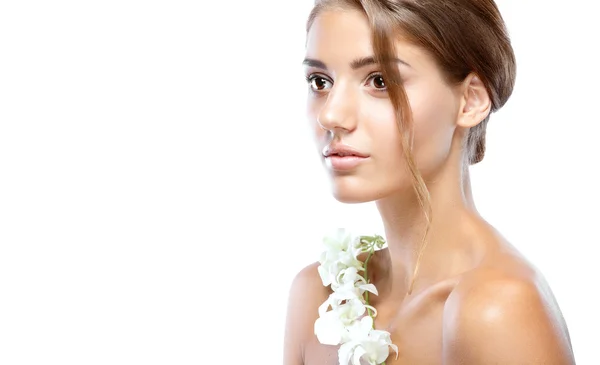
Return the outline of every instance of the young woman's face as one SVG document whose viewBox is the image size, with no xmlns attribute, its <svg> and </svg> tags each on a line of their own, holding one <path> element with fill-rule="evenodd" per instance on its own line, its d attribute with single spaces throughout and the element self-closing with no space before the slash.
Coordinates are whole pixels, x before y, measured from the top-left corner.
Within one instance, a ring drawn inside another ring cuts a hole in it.
<svg viewBox="0 0 600 365">
<path fill-rule="evenodd" d="M 401 137 L 395 118 L 395 113 L 386 91 L 378 65 L 372 62 L 373 53 L 370 29 L 366 17 L 356 10 L 331 10 L 319 14 L 308 32 L 305 65 L 305 72 L 309 82 L 308 117 L 313 127 L 319 152 L 326 155 L 330 152 L 335 154 L 328 157 L 323 155 L 322 160 L 332 179 L 335 198 L 343 202 L 363 202 L 377 200 L 397 192 L 413 188 L 401 148 Z M 399 41 L 396 45 L 399 72 L 411 106 L 414 124 L 413 154 L 418 167 L 425 178 L 430 177 L 440 170 L 448 158 L 456 125 L 459 106 L 459 93 L 447 84 L 434 60 L 418 47 Z M 336 151 L 326 151 L 330 148 L 340 147 L 340 155 L 355 154 L 347 157 L 335 155 Z"/>
</svg>

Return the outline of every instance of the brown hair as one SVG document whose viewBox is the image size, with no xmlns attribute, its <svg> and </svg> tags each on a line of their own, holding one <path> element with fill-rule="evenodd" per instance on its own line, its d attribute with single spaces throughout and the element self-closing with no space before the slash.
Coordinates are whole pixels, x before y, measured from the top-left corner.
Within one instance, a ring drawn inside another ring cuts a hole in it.
<svg viewBox="0 0 600 365">
<path fill-rule="evenodd" d="M 428 223 L 423 240 L 425 241 L 431 222 L 431 205 L 429 192 L 415 163 L 411 148 L 413 122 L 408 99 L 401 82 L 400 74 L 394 63 L 385 61 L 396 57 L 394 40 L 399 37 L 426 50 L 435 59 L 449 84 L 458 84 L 471 73 L 475 73 L 484 84 L 491 99 L 491 113 L 501 108 L 512 94 L 516 75 L 516 62 L 506 27 L 494 0 L 317 0 L 307 22 L 307 33 L 319 12 L 332 8 L 351 8 L 364 12 L 370 24 L 375 57 L 381 68 L 391 102 L 396 112 L 396 118 L 402 138 L 402 146 L 417 198 L 424 211 Z M 476 164 L 483 159 L 485 152 L 485 133 L 490 114 L 484 120 L 470 129 L 465 142 L 465 157 L 468 164 Z M 416 276 L 424 245 L 422 245 L 409 292 Z"/>
</svg>

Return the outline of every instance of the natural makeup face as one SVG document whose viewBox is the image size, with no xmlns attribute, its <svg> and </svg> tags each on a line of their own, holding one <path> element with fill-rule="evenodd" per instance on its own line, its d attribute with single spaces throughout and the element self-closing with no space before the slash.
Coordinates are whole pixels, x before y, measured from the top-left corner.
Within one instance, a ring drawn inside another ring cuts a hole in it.
<svg viewBox="0 0 600 365">
<path fill-rule="evenodd" d="M 401 147 L 401 138 L 394 111 L 386 90 L 386 83 L 381 75 L 379 66 L 374 62 L 371 31 L 365 15 L 359 11 L 332 9 L 319 14 L 309 30 L 307 37 L 306 58 L 304 62 L 309 91 L 307 109 L 308 118 L 313 128 L 319 153 L 332 181 L 334 195 L 339 201 L 351 203 L 372 201 L 413 188 Z M 453 143 L 460 103 L 461 91 L 446 82 L 442 73 L 432 57 L 417 46 L 398 40 L 396 44 L 397 64 L 410 105 L 414 124 L 412 140 L 412 149 L 417 167 L 425 178 L 433 175 L 447 162 Z"/>
</svg>

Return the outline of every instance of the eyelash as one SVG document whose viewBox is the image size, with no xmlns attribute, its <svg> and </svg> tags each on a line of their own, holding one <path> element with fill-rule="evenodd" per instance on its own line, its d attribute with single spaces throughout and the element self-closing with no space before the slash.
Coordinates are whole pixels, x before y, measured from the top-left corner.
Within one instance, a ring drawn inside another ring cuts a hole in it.
<svg viewBox="0 0 600 365">
<path fill-rule="evenodd" d="M 327 82 L 331 82 L 326 77 L 322 76 L 319 74 L 310 74 L 305 77 L 307 83 L 311 84 L 310 83 L 317 78 L 320 78 L 326 80 Z M 382 74 L 378 72 L 374 72 L 367 77 L 367 83 L 374 79 L 376 77 L 382 77 Z M 383 89 L 379 89 L 375 88 L 376 92 L 385 92 L 387 91 L 387 87 Z M 310 91 L 314 93 L 317 93 L 321 91 L 315 90 L 313 90 L 310 86 Z"/>
</svg>

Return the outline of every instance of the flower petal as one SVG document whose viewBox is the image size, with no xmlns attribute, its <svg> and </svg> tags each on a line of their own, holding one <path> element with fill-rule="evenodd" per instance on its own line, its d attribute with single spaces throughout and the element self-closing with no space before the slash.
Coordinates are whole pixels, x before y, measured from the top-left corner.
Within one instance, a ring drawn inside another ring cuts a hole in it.
<svg viewBox="0 0 600 365">
<path fill-rule="evenodd" d="M 378 292 L 374 284 L 364 284 L 359 286 L 359 289 L 366 291 L 368 291 L 376 295 L 378 295 Z"/>
<path fill-rule="evenodd" d="M 319 318 L 315 321 L 314 328 L 314 332 L 318 339 L 320 343 L 328 345 L 337 345 L 341 342 L 344 330 L 346 332 L 344 325 L 338 320 L 333 312 L 327 312 L 326 315 Z M 331 313 L 332 315 L 327 315 Z"/>
<path fill-rule="evenodd" d="M 342 344 L 338 350 L 338 360 L 340 365 L 348 365 L 352 357 L 356 345 L 354 342 L 350 341 Z"/>
<path fill-rule="evenodd" d="M 361 358 L 365 353 L 366 355 L 366 350 L 361 346 L 357 346 L 354 351 L 353 359 L 352 363 L 354 364 L 352 365 L 361 365 Z"/>
</svg>

